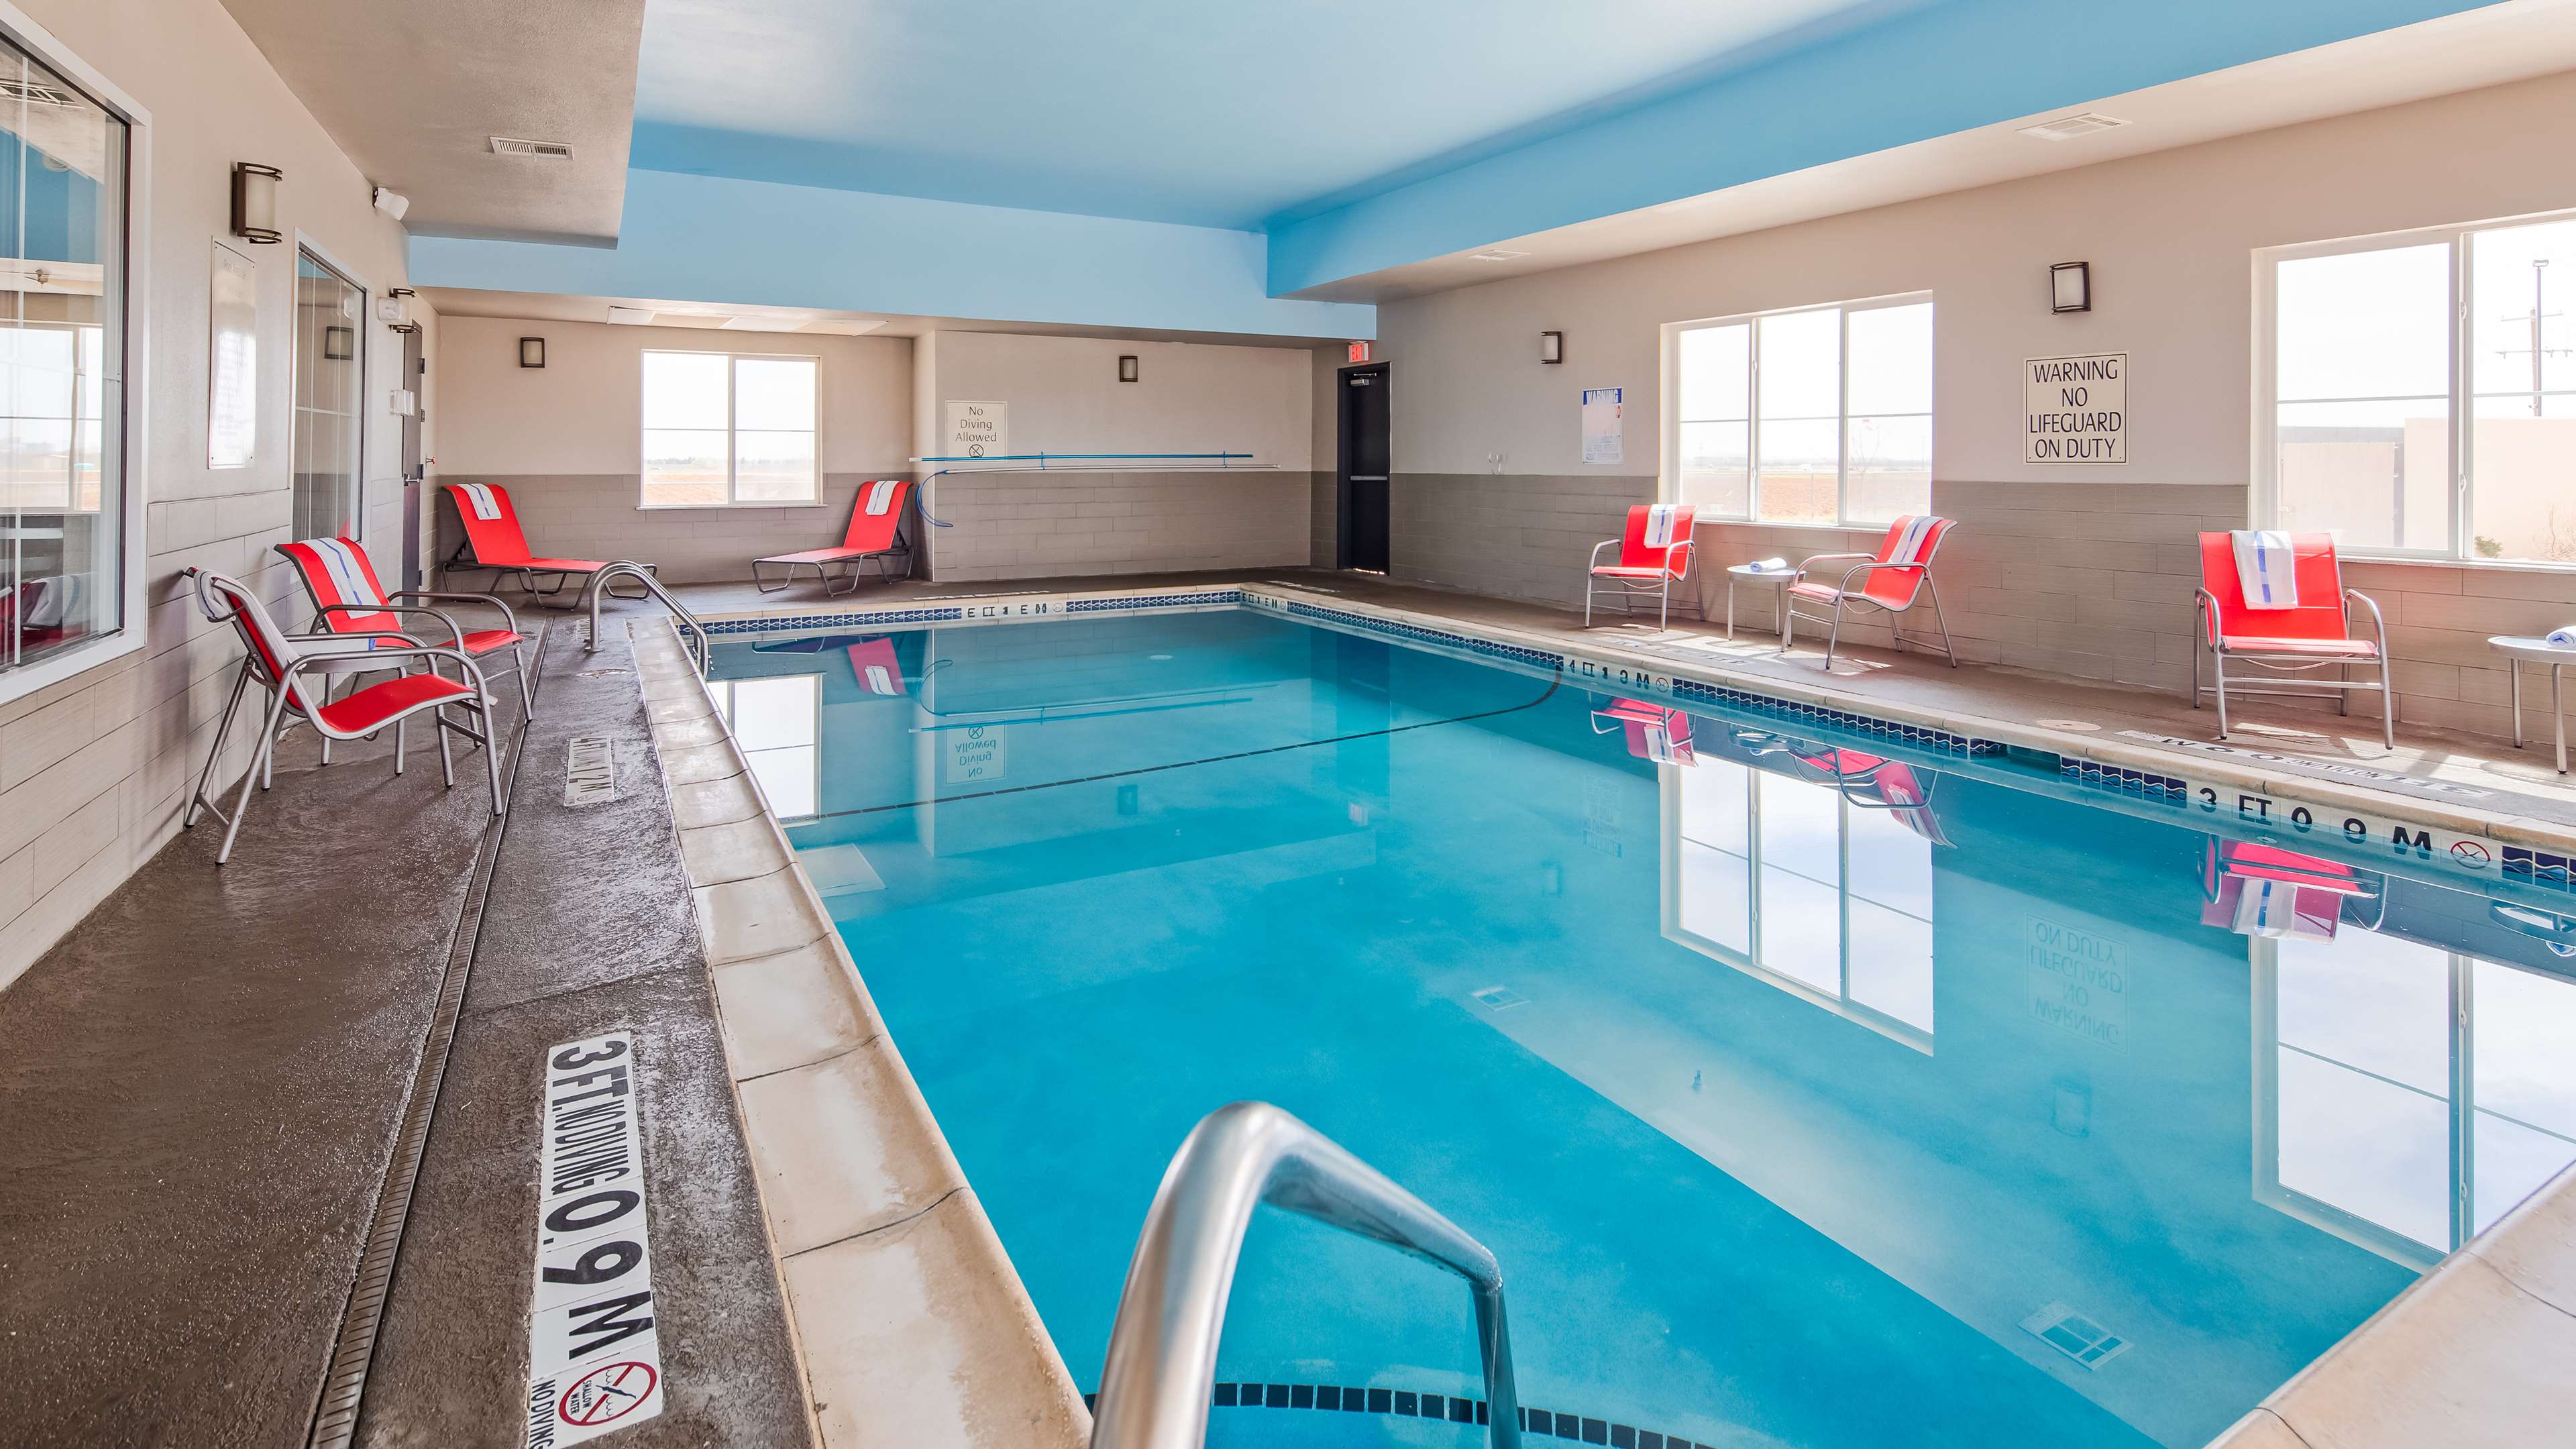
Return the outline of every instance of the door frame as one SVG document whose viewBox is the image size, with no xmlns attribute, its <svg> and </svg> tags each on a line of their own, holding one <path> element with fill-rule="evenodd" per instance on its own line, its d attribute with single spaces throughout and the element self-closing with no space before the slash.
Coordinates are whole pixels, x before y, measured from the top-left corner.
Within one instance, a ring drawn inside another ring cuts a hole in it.
<svg viewBox="0 0 2576 1449">
<path fill-rule="evenodd" d="M 1379 378 L 1380 384 L 1391 388 L 1390 363 L 1384 359 L 1351 365 L 1337 369 L 1335 397 L 1337 445 L 1336 541 L 1336 570 L 1353 568 L 1352 442 L 1345 400 L 1351 376 L 1368 373 Z M 1388 420 L 1389 438 L 1389 511 L 1391 524 L 1392 414 L 1390 403 Z M 1392 548 L 1390 528 L 1390 567 Z"/>
</svg>

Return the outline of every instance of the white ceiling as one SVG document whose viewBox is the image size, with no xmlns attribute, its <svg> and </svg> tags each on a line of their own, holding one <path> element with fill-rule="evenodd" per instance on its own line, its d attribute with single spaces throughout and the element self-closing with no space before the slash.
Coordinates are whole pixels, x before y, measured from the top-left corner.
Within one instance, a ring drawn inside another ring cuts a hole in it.
<svg viewBox="0 0 2576 1449">
<path fill-rule="evenodd" d="M 411 197 L 406 225 L 415 233 L 607 244 L 620 227 L 646 0 L 224 0 L 227 7 L 297 96 L 371 181 Z M 489 149 L 492 135 L 570 143 L 571 160 L 501 157 Z"/>
<path fill-rule="evenodd" d="M 1295 295 L 1325 300 L 1380 302 L 1733 235 L 2481 87 L 2576 70 L 2576 0 L 2518 0 L 2465 13 L 1796 172 L 1478 248 L 1523 255 L 1490 261 L 1463 252 L 1366 274 Z M 2020 133 L 2021 126 L 2085 110 L 2114 115 L 2130 125 L 2066 141 L 2044 141 Z"/>
</svg>

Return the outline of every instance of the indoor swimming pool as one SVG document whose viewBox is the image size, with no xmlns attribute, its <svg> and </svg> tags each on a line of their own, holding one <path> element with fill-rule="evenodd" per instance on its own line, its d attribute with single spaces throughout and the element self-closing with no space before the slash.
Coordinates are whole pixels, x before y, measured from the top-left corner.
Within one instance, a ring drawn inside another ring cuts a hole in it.
<svg viewBox="0 0 2576 1449">
<path fill-rule="evenodd" d="M 1349 1148 L 1487 1244 L 1508 1278 L 1521 1403 L 1561 1439 L 1626 1446 L 2201 1445 L 2569 1160 L 2576 1159 L 2575 939 L 2564 892 L 2231 831 L 2181 805 L 2091 794 L 2039 768 L 1727 705 L 1681 702 L 1242 607 L 720 643 L 713 690 L 1076 1381 L 1095 1388 L 1130 1251 L 1166 1162 L 1200 1116 L 1238 1098 L 1275 1102 Z M 1373 1244 L 1279 1213 L 1258 1216 L 1228 1313 L 1212 1445 L 1481 1444 L 1473 1318 L 1456 1279 Z"/>
</svg>

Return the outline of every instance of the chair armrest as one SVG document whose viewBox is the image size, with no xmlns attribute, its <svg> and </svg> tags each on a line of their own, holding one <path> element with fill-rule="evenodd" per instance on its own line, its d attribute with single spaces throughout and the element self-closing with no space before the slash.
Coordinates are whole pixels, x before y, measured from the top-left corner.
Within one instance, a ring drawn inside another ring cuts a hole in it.
<svg viewBox="0 0 2576 1449">
<path fill-rule="evenodd" d="M 2381 609 L 2371 597 L 2356 590 L 2345 589 L 2344 600 L 2348 616 L 2352 602 L 2357 601 L 2369 611 L 2381 661 L 2384 665 L 2388 660 L 2388 650 L 2385 624 Z"/>
<path fill-rule="evenodd" d="M 406 590 L 393 593 L 392 599 L 419 599 L 437 602 L 477 602 L 490 605 L 501 613 L 510 632 L 521 633 L 513 612 L 506 602 L 493 594 Z"/>
<path fill-rule="evenodd" d="M 1666 551 L 1666 568 L 1669 575 L 1676 580 L 1688 579 L 1691 564 L 1695 558 L 1695 539 L 1686 539 L 1669 546 Z M 1681 554 L 1681 566 L 1677 569 L 1672 567 L 1674 554 Z"/>
<path fill-rule="evenodd" d="M 330 604 L 318 606 L 317 616 L 336 614 L 364 615 L 368 613 L 385 612 L 401 614 L 424 614 L 436 619 L 448 629 L 452 641 L 461 640 L 463 634 L 451 616 L 440 610 L 424 606 L 386 603 L 379 605 Z"/>
<path fill-rule="evenodd" d="M 1599 568 L 1600 555 L 1603 549 L 1617 547 L 1622 540 L 1616 539 L 1606 539 L 1595 545 L 1586 568 Z"/>
<path fill-rule="evenodd" d="M 1822 554 L 1809 556 L 1800 562 L 1789 580 L 1793 583 L 1803 581 L 1809 568 L 1818 562 L 1853 560 L 1874 560 L 1874 554 L 1848 552 Z"/>
<path fill-rule="evenodd" d="M 466 677 L 480 693 L 485 689 L 479 668 L 462 652 L 452 648 L 416 644 L 406 647 L 373 650 L 370 657 L 399 658 L 408 657 L 451 660 L 458 664 Z M 291 662 L 285 672 L 289 680 L 309 667 L 329 661 L 321 657 L 307 656 Z"/>
<path fill-rule="evenodd" d="M 2195 589 L 2196 598 L 2195 602 L 2206 643 L 2214 650 L 2219 647 L 2218 606 L 2215 596 L 2204 586 Z"/>
</svg>

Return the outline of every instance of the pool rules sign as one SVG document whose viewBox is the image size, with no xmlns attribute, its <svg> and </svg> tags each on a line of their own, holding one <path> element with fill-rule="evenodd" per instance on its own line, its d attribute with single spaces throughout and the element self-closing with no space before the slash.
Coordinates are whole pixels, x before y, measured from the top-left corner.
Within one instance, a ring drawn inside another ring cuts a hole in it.
<svg viewBox="0 0 2576 1449">
<path fill-rule="evenodd" d="M 2095 354 L 2029 359 L 2025 363 L 2028 389 L 2025 462 L 2035 464 L 2123 464 L 2127 461 L 2125 443 L 2125 382 L 2128 354 Z"/>
<path fill-rule="evenodd" d="M 656 1333 L 637 1100 L 640 1087 L 631 1034 L 619 1032 L 551 1047 L 545 1054 L 535 1284 L 530 1316 L 531 1367 L 524 1416 L 526 1449 L 574 1445 L 655 1418 L 663 1408 L 662 1370 Z"/>
</svg>

